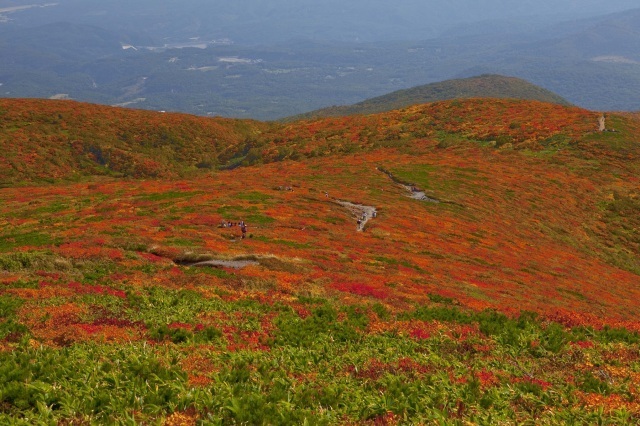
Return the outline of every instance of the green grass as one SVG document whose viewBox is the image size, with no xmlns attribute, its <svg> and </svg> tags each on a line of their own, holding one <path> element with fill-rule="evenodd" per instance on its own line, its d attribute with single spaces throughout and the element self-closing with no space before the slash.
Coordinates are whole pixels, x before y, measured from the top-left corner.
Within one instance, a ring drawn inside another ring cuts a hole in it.
<svg viewBox="0 0 640 426">
<path fill-rule="evenodd" d="M 622 150 L 633 147 L 637 143 L 629 137 L 627 128 L 628 128 L 630 124 L 627 119 L 621 116 L 613 116 L 609 115 L 606 120 L 606 130 L 614 130 L 616 131 L 595 132 L 586 136 L 584 140 L 588 142 L 599 142 L 611 149 L 618 150 Z"/>
<path fill-rule="evenodd" d="M 249 191 L 251 192 L 238 193 L 236 196 L 237 199 L 254 202 L 259 202 L 264 203 L 274 198 L 270 195 L 255 191 Z"/>
<path fill-rule="evenodd" d="M 244 220 L 250 228 L 253 225 L 267 225 L 276 221 L 273 218 L 261 213 L 257 206 L 252 206 L 247 207 L 241 206 L 235 206 L 228 205 L 217 208 L 216 212 L 221 215 L 222 215 L 225 220 L 236 222 Z"/>
<path fill-rule="evenodd" d="M 294 248 L 303 249 L 311 248 L 314 246 L 309 243 L 299 243 L 295 241 L 279 239 L 275 238 L 271 238 L 264 236 L 258 235 L 251 238 L 265 242 L 276 244 L 283 245 Z"/>
<path fill-rule="evenodd" d="M 49 234 L 45 234 L 35 231 L 30 232 L 5 234 L 0 236 L 0 252 L 6 252 L 18 247 L 28 246 L 31 247 L 46 247 L 55 244 L 61 240 L 54 238 Z"/>
<path fill-rule="evenodd" d="M 166 192 L 140 195 L 135 197 L 137 199 L 147 201 L 152 201 L 175 200 L 185 198 L 191 198 L 195 196 L 204 194 L 204 192 L 200 191 L 183 192 L 177 191 L 168 191 Z"/>
<path fill-rule="evenodd" d="M 35 270 L 50 271 L 63 271 L 71 269 L 72 263 L 68 260 L 58 256 L 45 252 L 14 252 L 8 253 L 0 254 L 0 271 L 6 271 L 11 272 Z"/>
<path fill-rule="evenodd" d="M 252 231 L 252 225 L 268 225 L 275 222 L 276 220 L 269 216 L 261 214 L 249 214 L 245 216 L 244 215 L 244 219 L 247 224 L 249 231 Z"/>
<path fill-rule="evenodd" d="M 69 209 L 70 207 L 69 203 L 61 201 L 55 201 L 51 203 L 41 207 L 39 207 L 29 214 L 33 214 L 56 213 Z"/>
<path fill-rule="evenodd" d="M 458 168 L 452 167 L 448 169 L 455 172 L 451 175 L 444 176 L 440 167 L 424 164 L 409 167 L 395 168 L 390 170 L 398 180 L 406 184 L 414 184 L 419 188 L 428 191 L 435 191 L 436 196 L 442 194 L 447 197 L 451 197 L 465 188 L 465 193 L 478 186 L 481 181 L 489 179 L 478 170 L 473 168 Z"/>
<path fill-rule="evenodd" d="M 186 247 L 198 247 L 203 245 L 205 243 L 201 240 L 197 241 L 190 240 L 185 238 L 178 238 L 173 237 L 165 239 L 165 244 L 169 246 Z"/>
</svg>

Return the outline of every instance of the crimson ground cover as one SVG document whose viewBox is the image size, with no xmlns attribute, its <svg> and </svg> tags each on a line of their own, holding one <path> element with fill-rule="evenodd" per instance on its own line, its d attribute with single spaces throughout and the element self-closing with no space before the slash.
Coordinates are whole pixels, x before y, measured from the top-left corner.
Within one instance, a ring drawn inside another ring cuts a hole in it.
<svg viewBox="0 0 640 426">
<path fill-rule="evenodd" d="M 0 414 L 4 421 L 82 423 L 137 421 L 143 423 L 368 423 L 377 424 L 446 422 L 509 423 L 632 423 L 638 420 L 639 337 L 638 170 L 637 120 L 631 116 L 608 117 L 616 132 L 594 133 L 597 115 L 584 110 L 515 101 L 474 100 L 421 106 L 382 115 L 258 126 L 245 160 L 260 150 L 250 166 L 169 179 L 84 176 L 73 181 L 11 183 L 0 190 L 0 377 Z M 378 214 L 358 233 L 354 215 L 335 201 L 340 200 L 376 207 Z M 381 169 L 423 190 L 439 204 L 413 199 Z M 242 269 L 188 266 L 207 259 L 257 261 Z M 239 227 L 218 227 L 224 221 L 248 223 L 248 238 L 241 240 Z M 228 136 L 242 146 L 244 136 Z"/>
</svg>

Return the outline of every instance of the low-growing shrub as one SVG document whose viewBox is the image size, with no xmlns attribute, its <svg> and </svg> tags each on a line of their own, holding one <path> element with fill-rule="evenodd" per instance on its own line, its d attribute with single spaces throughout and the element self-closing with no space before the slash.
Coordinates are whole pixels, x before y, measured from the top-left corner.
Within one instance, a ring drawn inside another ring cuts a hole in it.
<svg viewBox="0 0 640 426">
<path fill-rule="evenodd" d="M 378 302 L 374 304 L 369 308 L 375 313 L 376 313 L 379 319 L 384 320 L 388 319 L 390 316 L 389 310 L 383 305 Z"/>
<path fill-rule="evenodd" d="M 164 341 L 168 340 L 174 343 L 183 343 L 188 341 L 192 339 L 193 333 L 190 331 L 180 327 L 170 328 L 166 325 L 162 325 L 153 329 L 149 333 L 149 337 L 154 340 L 160 341 Z"/>
<path fill-rule="evenodd" d="M 596 393 L 604 395 L 608 395 L 612 392 L 611 386 L 607 382 L 596 377 L 590 372 L 586 372 L 581 379 L 579 385 L 579 389 L 585 392 L 590 393 Z"/>
<path fill-rule="evenodd" d="M 42 252 L 13 252 L 11 253 L 0 254 L 0 270 L 12 272 L 35 269 L 49 271 L 61 271 L 71 269 L 71 263 L 66 259 L 55 255 Z"/>
<path fill-rule="evenodd" d="M 0 295 L 0 318 L 7 318 L 13 315 L 18 308 L 23 304 L 23 300 L 15 297 L 9 296 Z"/>
<path fill-rule="evenodd" d="M 431 301 L 435 303 L 439 303 L 443 304 L 450 305 L 454 304 L 454 299 L 452 298 L 446 297 L 433 293 L 429 293 L 428 296 L 430 301 Z"/>
<path fill-rule="evenodd" d="M 471 323 L 473 319 L 471 316 L 454 307 L 428 307 L 420 307 L 411 312 L 399 315 L 399 319 L 416 319 L 424 321 L 434 321 L 432 320 L 447 322 L 457 322 L 467 324 Z"/>
<path fill-rule="evenodd" d="M 637 332 L 628 330 L 624 328 L 613 328 L 606 326 L 597 333 L 597 338 L 603 342 L 607 343 L 616 342 L 622 342 L 627 343 L 636 344 L 640 342 L 640 336 Z"/>
<path fill-rule="evenodd" d="M 290 311 L 281 314 L 276 321 L 277 329 L 276 335 L 274 341 L 275 345 L 287 345 L 305 347 L 309 347 L 319 340 L 323 335 L 339 342 L 355 341 L 360 338 L 360 334 L 349 321 L 338 321 L 338 313 L 333 307 L 326 305 L 321 305 L 313 310 L 311 315 L 303 319 L 296 314 Z"/>
</svg>

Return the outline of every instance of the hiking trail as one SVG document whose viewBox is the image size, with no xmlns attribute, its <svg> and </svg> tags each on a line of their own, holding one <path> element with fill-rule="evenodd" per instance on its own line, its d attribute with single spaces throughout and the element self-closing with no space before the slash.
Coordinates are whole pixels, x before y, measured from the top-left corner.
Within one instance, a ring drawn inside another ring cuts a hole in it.
<svg viewBox="0 0 640 426">
<path fill-rule="evenodd" d="M 396 177 L 390 172 L 378 166 L 377 169 L 388 176 L 392 181 L 406 190 L 410 193 L 409 197 L 417 200 L 430 202 L 435 203 L 440 203 L 441 201 L 435 198 L 430 197 L 426 195 L 424 191 L 417 188 L 415 184 L 408 183 L 401 180 Z"/>
<path fill-rule="evenodd" d="M 337 199 L 335 199 L 334 202 L 348 209 L 356 218 L 358 220 L 357 231 L 364 231 L 365 226 L 368 221 L 376 216 L 377 216 L 377 209 L 373 206 L 369 206 L 360 204 L 356 204 L 351 202 Z"/>
<path fill-rule="evenodd" d="M 384 169 L 381 166 L 376 169 L 385 174 L 397 185 L 403 188 L 410 193 L 409 197 L 416 200 L 429 202 L 439 204 L 437 203 L 450 204 L 455 205 L 461 207 L 466 207 L 461 204 L 454 201 L 440 199 L 430 196 L 426 195 L 425 191 L 420 189 L 414 184 L 403 181 L 395 176 L 389 171 Z"/>
<path fill-rule="evenodd" d="M 203 267 L 226 268 L 242 269 L 248 266 L 255 265 L 259 265 L 259 261 L 247 260 L 214 260 L 197 261 L 193 262 L 186 261 L 174 262 L 183 266 Z"/>
</svg>

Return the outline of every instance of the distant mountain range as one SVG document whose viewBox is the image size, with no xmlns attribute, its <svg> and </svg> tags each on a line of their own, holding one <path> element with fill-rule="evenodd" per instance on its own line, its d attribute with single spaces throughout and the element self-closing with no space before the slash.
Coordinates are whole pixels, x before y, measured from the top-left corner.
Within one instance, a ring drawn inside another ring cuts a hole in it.
<svg viewBox="0 0 640 426">
<path fill-rule="evenodd" d="M 80 24 L 43 22 L 41 26 L 29 27 L 16 21 L 0 25 L 0 97 L 68 98 L 82 101 L 155 110 L 178 111 L 199 115 L 274 120 L 334 105 L 350 105 L 393 92 L 431 83 L 486 74 L 507 75 L 523 79 L 559 95 L 570 103 L 594 110 L 640 110 L 640 8 L 624 12 L 543 27 L 537 21 L 521 26 L 522 19 L 491 20 L 452 28 L 438 38 L 410 41 L 364 42 L 297 40 L 245 45 L 226 39 L 206 38 L 194 29 L 191 37 L 159 39 L 160 28 L 152 34 L 116 27 L 106 29 L 98 26 L 98 21 Z M 53 12 L 53 7 L 41 11 Z"/>
<path fill-rule="evenodd" d="M 454 79 L 441 82 L 418 86 L 413 88 L 396 91 L 389 94 L 369 99 L 349 106 L 335 106 L 321 109 L 289 118 L 292 119 L 300 119 L 377 113 L 402 108 L 411 105 L 451 99 L 484 97 L 534 100 L 565 105 L 571 105 L 568 101 L 554 93 L 518 78 L 495 75 L 484 75 L 462 79 Z"/>
<path fill-rule="evenodd" d="M 59 22 L 68 22 L 102 27 L 129 38 L 136 43 L 146 43 L 151 40 L 161 44 L 197 38 L 201 40 L 228 38 L 243 44 L 281 44 L 300 39 L 337 42 L 379 42 L 383 40 L 425 40 L 452 34 L 486 33 L 509 28 L 510 33 L 538 29 L 554 23 L 591 17 L 638 7 L 636 0 L 609 0 L 605 3 L 600 0 L 485 0 L 481 1 L 451 0 L 444 2 L 426 2 L 422 0 L 400 0 L 393 2 L 385 0 L 325 0 L 321 2 L 313 0 L 182 0 L 138 0 L 134 2 L 121 0 L 88 1 L 84 0 L 62 0 L 40 4 L 32 0 L 11 0 L 12 7 L 0 6 L 0 21 L 12 27 L 29 28 Z"/>
</svg>

